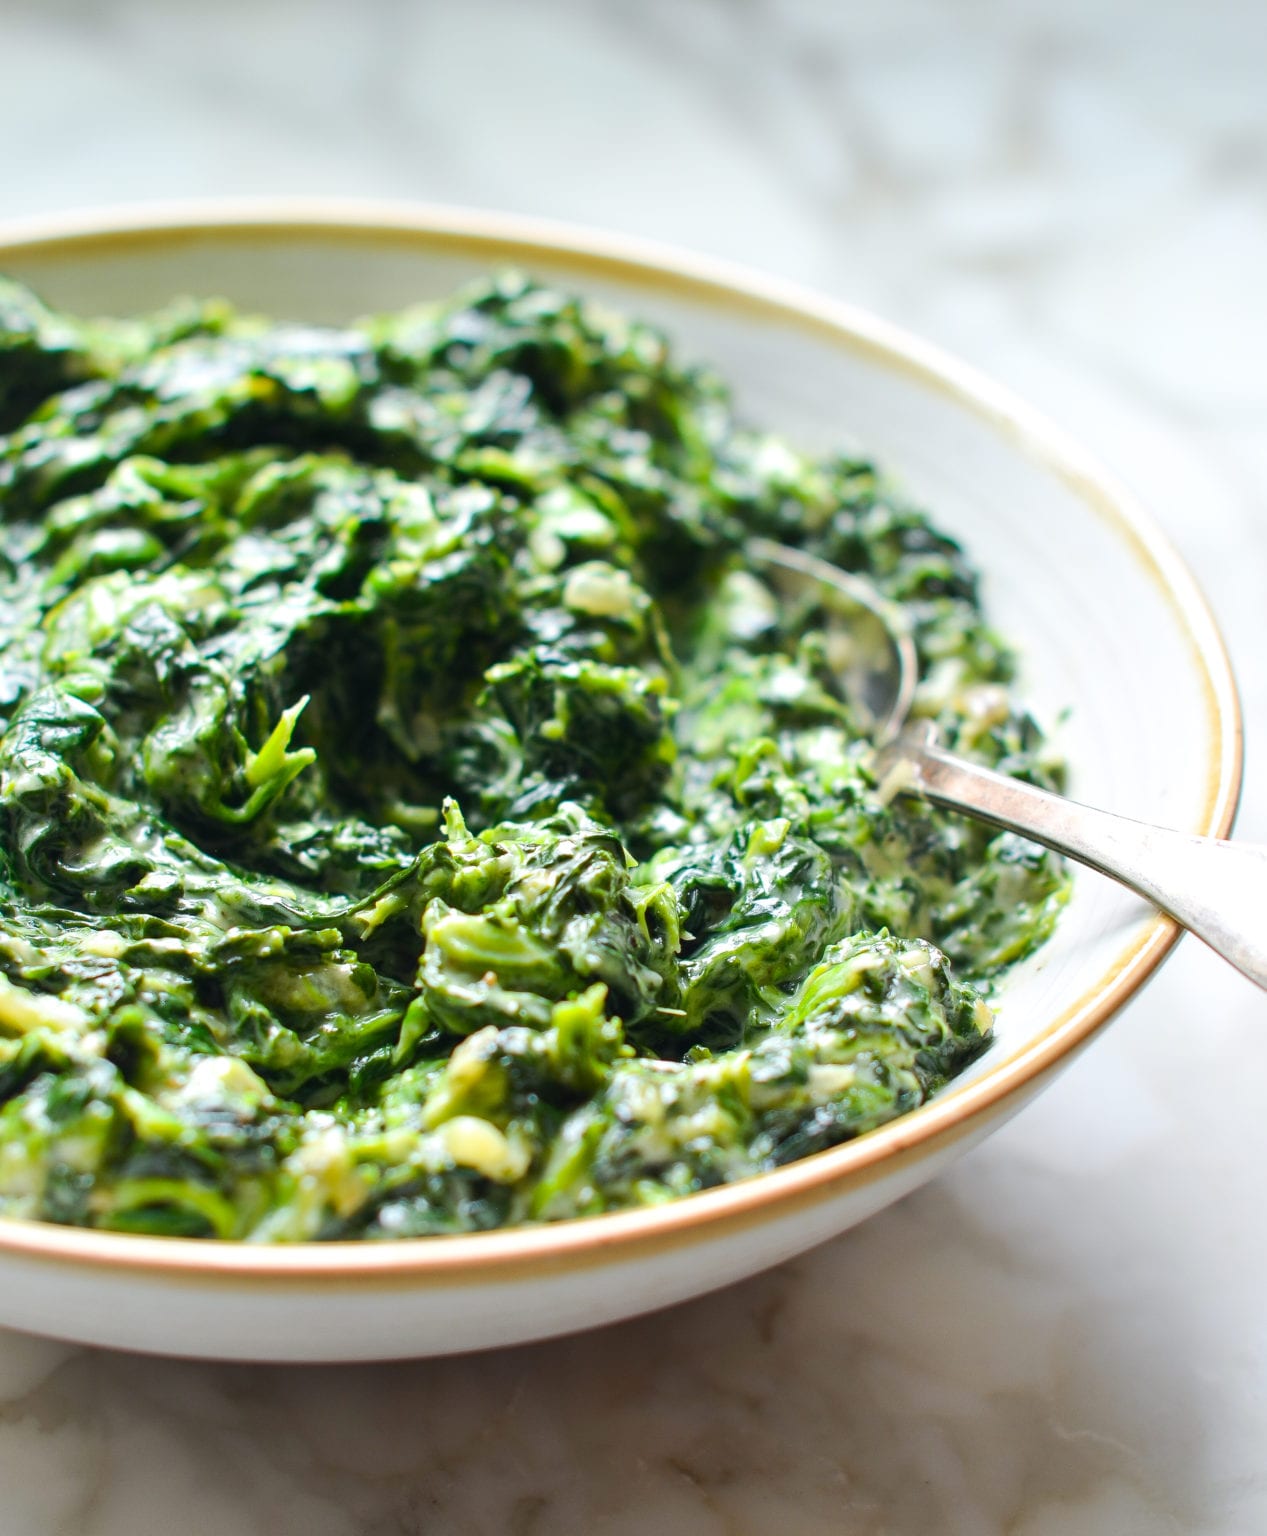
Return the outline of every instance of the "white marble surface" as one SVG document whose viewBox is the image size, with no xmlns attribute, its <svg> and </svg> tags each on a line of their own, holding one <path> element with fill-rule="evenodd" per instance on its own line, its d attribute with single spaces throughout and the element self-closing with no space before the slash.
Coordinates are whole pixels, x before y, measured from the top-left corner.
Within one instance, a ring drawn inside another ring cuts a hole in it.
<svg viewBox="0 0 1267 1536">
<path fill-rule="evenodd" d="M 1249 719 L 1249 776 L 1240 832 L 1267 841 L 1267 794 L 1258 775 L 1267 720 L 1267 650 L 1262 643 L 1267 531 L 1267 12 L 1262 0 L 949 0 L 585 3 L 575 0 L 358 1 L 3 0 L 0 216 L 142 197 L 278 190 L 402 195 L 501 206 L 607 225 L 738 257 L 874 307 L 997 373 L 1089 440 L 1144 494 L 1203 579 L 1234 649 Z M 1250 1536 L 1267 1530 L 1267 1126 L 1261 1088 L 1267 1002 L 1189 940 L 1155 984 L 1041 1102 L 936 1184 L 819 1253 L 715 1298 L 598 1334 L 485 1357 L 359 1369 L 225 1368 L 115 1356 L 0 1335 L 0 1536 L 413 1536 L 417 1533 L 791 1533 L 866 1536 Z"/>
</svg>

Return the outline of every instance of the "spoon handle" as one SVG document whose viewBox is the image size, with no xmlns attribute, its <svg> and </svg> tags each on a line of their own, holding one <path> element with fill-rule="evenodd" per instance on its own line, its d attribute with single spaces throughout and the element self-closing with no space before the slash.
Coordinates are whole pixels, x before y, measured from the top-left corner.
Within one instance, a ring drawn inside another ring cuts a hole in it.
<svg viewBox="0 0 1267 1536">
<path fill-rule="evenodd" d="M 942 807 L 964 812 L 1045 845 L 1124 884 L 1179 922 L 1261 987 L 1267 988 L 1267 848 L 1182 833 L 1090 808 L 977 765 L 937 746 L 931 727 L 922 723 L 909 726 L 881 756 L 881 770 L 897 773 L 902 790 L 909 788 Z"/>
</svg>

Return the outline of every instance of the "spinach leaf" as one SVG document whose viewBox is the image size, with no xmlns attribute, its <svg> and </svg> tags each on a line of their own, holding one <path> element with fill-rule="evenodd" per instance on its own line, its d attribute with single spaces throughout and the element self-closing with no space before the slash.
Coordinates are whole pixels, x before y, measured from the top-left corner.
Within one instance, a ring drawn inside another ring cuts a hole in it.
<svg viewBox="0 0 1267 1536">
<path fill-rule="evenodd" d="M 772 535 L 865 575 L 910 614 L 924 670 L 917 703 L 963 751 L 1041 784 L 1061 771 L 1012 690 L 1013 657 L 982 615 L 976 576 L 963 551 L 861 459 L 814 459 L 736 419 L 721 381 L 680 361 L 655 329 L 516 274 L 500 274 L 448 299 L 341 328 L 274 323 L 215 301 L 183 301 L 147 318 L 81 321 L 0 279 L 0 1213 L 142 1233 L 277 1241 L 424 1236 L 650 1204 L 776 1166 L 864 1132 L 920 1104 L 988 1043 L 990 981 L 1048 936 L 1068 887 L 1060 862 L 1040 849 L 878 793 L 864 729 L 837 686 L 827 617 L 781 596 L 744 565 L 744 540 Z"/>
</svg>

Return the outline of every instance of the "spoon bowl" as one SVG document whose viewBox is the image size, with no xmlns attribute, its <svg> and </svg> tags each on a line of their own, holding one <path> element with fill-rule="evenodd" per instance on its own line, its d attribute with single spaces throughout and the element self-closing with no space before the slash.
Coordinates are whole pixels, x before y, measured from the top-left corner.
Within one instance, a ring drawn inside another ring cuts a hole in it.
<svg viewBox="0 0 1267 1536">
<path fill-rule="evenodd" d="M 799 595 L 814 590 L 827 613 L 829 654 L 846 700 L 857 707 L 867 731 L 877 743 L 889 741 L 900 731 L 912 708 L 919 675 L 918 655 L 904 612 L 881 595 L 869 582 L 800 550 L 757 537 L 747 542 L 746 553 L 750 562 L 770 573 L 776 586 Z"/>
</svg>

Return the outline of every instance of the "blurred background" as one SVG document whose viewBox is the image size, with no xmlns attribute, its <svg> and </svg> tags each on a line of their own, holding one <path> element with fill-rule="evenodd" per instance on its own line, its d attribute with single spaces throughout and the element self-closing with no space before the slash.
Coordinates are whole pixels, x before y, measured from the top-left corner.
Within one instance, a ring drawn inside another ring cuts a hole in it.
<svg viewBox="0 0 1267 1536">
<path fill-rule="evenodd" d="M 1091 445 L 1142 497 L 1196 570 L 1228 635 L 1248 710 L 1249 776 L 1240 832 L 1267 842 L 1267 798 L 1259 777 L 1267 709 L 1267 523 L 1267 4 L 1257 0 L 481 0 L 0 0 L 0 217 L 130 201 L 224 194 L 331 193 L 448 201 L 599 225 L 738 259 L 861 304 L 932 338 L 1010 384 Z M 1055 1536 L 1267 1531 L 1267 1339 L 1261 1169 L 1267 1146 L 1256 1076 L 1267 1020 L 1261 996 L 1188 941 L 1157 983 L 1032 1111 L 934 1185 L 830 1248 L 719 1298 L 587 1338 L 464 1362 L 302 1373 L 154 1364 L 0 1337 L 0 1477 L 3 1536 L 270 1532 L 809 1532 Z"/>
</svg>

